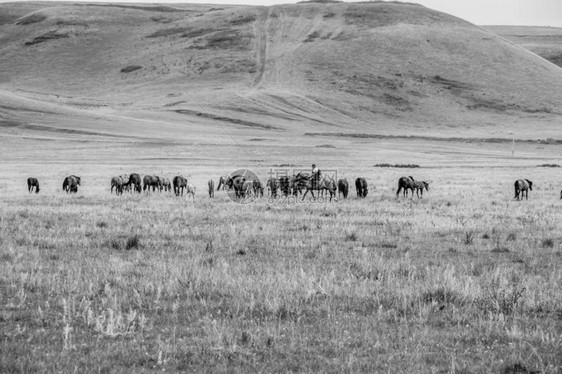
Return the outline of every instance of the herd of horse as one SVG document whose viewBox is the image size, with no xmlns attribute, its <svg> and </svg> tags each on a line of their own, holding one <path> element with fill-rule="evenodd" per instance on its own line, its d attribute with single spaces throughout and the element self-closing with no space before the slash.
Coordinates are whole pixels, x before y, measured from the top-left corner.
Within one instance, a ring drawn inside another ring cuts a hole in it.
<svg viewBox="0 0 562 374">
<path fill-rule="evenodd" d="M 291 177 L 283 176 L 276 178 L 272 177 L 267 180 L 265 187 L 257 177 L 252 178 L 244 175 L 225 175 L 220 177 L 216 191 L 225 190 L 232 191 L 236 199 L 263 197 L 266 187 L 268 196 L 275 198 L 281 196 L 302 196 L 303 201 L 309 191 L 314 199 L 314 190 L 323 196 L 326 191 L 329 195 L 330 201 L 334 198 L 347 198 L 349 193 L 349 182 L 344 178 L 337 181 L 328 176 L 321 176 L 315 177 L 305 173 L 299 173 Z M 180 175 L 174 177 L 171 182 L 168 178 L 155 175 L 146 175 L 142 178 L 136 173 L 112 177 L 110 192 L 120 195 L 124 192 L 148 193 L 157 191 L 162 192 L 169 192 L 173 189 L 176 196 L 183 196 L 184 192 L 194 200 L 196 189 L 186 178 Z M 398 179 L 398 188 L 396 192 L 396 198 L 402 193 L 405 198 L 410 191 L 413 199 L 415 193 L 418 198 L 422 198 L 424 189 L 429 192 L 429 183 L 425 181 L 419 181 L 410 176 L 404 176 Z M 528 199 L 528 191 L 532 190 L 533 182 L 527 179 L 517 179 L 514 185 L 515 191 L 514 200 Z M 82 178 L 75 175 L 69 175 L 64 179 L 62 187 L 63 191 L 69 193 L 77 193 Z M 358 176 L 355 180 L 356 193 L 358 198 L 365 198 L 368 193 L 368 185 L 366 179 Z M 39 193 L 40 189 L 38 178 L 30 177 L 27 181 L 29 192 Z M 212 178 L 207 183 L 209 197 L 214 198 L 215 185 Z M 560 196 L 562 200 L 562 190 Z"/>
</svg>

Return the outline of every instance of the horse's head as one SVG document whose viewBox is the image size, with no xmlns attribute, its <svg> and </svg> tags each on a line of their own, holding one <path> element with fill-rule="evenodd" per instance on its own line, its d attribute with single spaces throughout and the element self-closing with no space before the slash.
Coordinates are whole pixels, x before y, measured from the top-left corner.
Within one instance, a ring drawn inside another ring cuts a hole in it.
<svg viewBox="0 0 562 374">
<path fill-rule="evenodd" d="M 429 192 L 429 183 L 424 181 L 423 184 L 427 192 L 428 190 Z"/>
<path fill-rule="evenodd" d="M 525 179 L 529 185 L 529 188 L 532 192 L 532 188 L 533 182 L 527 179 Z"/>
</svg>

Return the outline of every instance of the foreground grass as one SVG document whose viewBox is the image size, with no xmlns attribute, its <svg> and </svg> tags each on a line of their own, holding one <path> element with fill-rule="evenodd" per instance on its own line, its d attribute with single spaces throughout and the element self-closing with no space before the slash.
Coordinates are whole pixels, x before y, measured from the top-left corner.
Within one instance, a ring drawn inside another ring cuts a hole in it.
<svg viewBox="0 0 562 374">
<path fill-rule="evenodd" d="M 458 197 L 434 196 L 412 201 L 374 195 L 365 200 L 352 199 L 335 204 L 268 204 L 265 199 L 246 206 L 234 205 L 222 195 L 215 199 L 199 199 L 194 205 L 171 195 L 136 196 L 32 196 L 4 198 L 0 221 L 0 372 L 35 371 L 95 371 L 106 372 L 162 370 L 170 371 L 301 372 L 541 372 L 554 373 L 562 371 L 562 277 L 560 203 L 546 199 L 517 202 L 492 197 L 480 198 L 463 191 Z"/>
</svg>

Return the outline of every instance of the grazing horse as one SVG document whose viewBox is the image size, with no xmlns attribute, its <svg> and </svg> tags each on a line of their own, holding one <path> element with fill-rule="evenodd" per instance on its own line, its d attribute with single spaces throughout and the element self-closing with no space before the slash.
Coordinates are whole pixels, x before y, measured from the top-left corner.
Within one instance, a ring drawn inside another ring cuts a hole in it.
<svg viewBox="0 0 562 374">
<path fill-rule="evenodd" d="M 368 185 L 366 179 L 362 177 L 360 177 L 355 180 L 355 185 L 356 189 L 357 197 L 361 198 L 365 198 L 367 196 L 368 192 Z"/>
<path fill-rule="evenodd" d="M 244 185 L 246 181 L 246 177 L 239 175 L 238 175 L 230 177 L 227 183 L 227 188 L 230 189 L 234 189 L 236 198 L 243 198 L 244 196 Z"/>
<path fill-rule="evenodd" d="M 289 177 L 287 176 L 282 176 L 278 179 L 279 183 L 279 188 L 284 196 L 289 196 L 291 187 L 291 181 Z"/>
<path fill-rule="evenodd" d="M 528 191 L 533 189 L 532 188 L 533 182 L 527 179 L 518 179 L 514 184 L 515 192 L 515 196 L 513 197 L 518 199 L 517 200 L 523 199 L 524 196 L 528 201 Z"/>
<path fill-rule="evenodd" d="M 266 185 L 268 191 L 268 195 L 272 197 L 277 197 L 277 191 L 279 187 L 279 180 L 273 177 L 271 177 L 267 180 Z"/>
<path fill-rule="evenodd" d="M 181 191 L 181 196 L 183 196 L 184 188 L 188 187 L 187 186 L 187 180 L 185 177 L 181 176 L 175 176 L 173 179 L 173 184 L 174 192 L 176 196 L 180 196 L 180 189 Z"/>
<path fill-rule="evenodd" d="M 116 195 L 117 194 L 122 194 L 123 192 L 123 184 L 124 186 L 123 178 L 120 176 L 116 176 L 118 177 L 112 177 L 111 182 L 111 193 L 113 193 L 113 189 L 115 188 Z"/>
<path fill-rule="evenodd" d="M 331 178 L 327 176 L 321 176 L 320 178 L 314 179 L 310 179 L 306 180 L 304 179 L 299 179 L 299 184 L 306 186 L 306 190 L 302 198 L 303 201 L 310 190 L 311 194 L 314 199 L 314 190 L 319 192 L 323 190 L 327 190 L 330 194 L 330 202 L 334 196 L 337 202 L 336 190 L 337 192 L 337 186 L 335 181 Z"/>
<path fill-rule="evenodd" d="M 187 184 L 186 187 L 186 200 L 187 198 L 190 194 L 192 198 L 192 202 L 196 201 L 195 200 L 195 194 L 196 190 L 195 186 L 191 184 Z"/>
<path fill-rule="evenodd" d="M 217 192 L 218 191 L 222 188 L 224 191 L 227 187 L 228 182 L 229 184 L 229 180 L 232 178 L 228 175 L 223 175 L 225 176 L 220 176 L 219 181 L 217 188 Z"/>
<path fill-rule="evenodd" d="M 172 188 L 170 180 L 167 178 L 161 178 L 161 191 L 163 188 L 164 192 L 170 192 Z"/>
<path fill-rule="evenodd" d="M 152 191 L 161 190 L 162 182 L 159 176 L 150 175 L 146 175 L 143 179 L 143 191 L 150 192 L 150 188 L 152 187 Z"/>
<path fill-rule="evenodd" d="M 254 189 L 253 190 L 254 181 L 250 180 L 245 180 L 247 181 L 244 181 L 241 192 L 241 194 L 243 198 L 248 198 L 252 196 Z"/>
<path fill-rule="evenodd" d="M 346 198 L 347 200 L 349 189 L 349 184 L 346 178 L 343 179 L 339 179 L 338 182 L 338 197 L 340 197 L 342 193 L 345 200 Z"/>
<path fill-rule="evenodd" d="M 397 198 L 399 195 L 400 191 L 404 191 L 403 192 L 404 197 L 407 197 L 407 190 L 411 190 L 412 194 L 412 198 L 415 190 L 414 183 L 414 178 L 410 176 L 406 177 L 407 176 L 404 176 L 399 179 L 398 184 L 398 189 L 396 193 Z"/>
<path fill-rule="evenodd" d="M 36 178 L 31 177 L 27 179 L 28 191 L 30 193 L 32 192 L 35 187 L 35 193 L 39 193 L 40 189 L 39 183 L 37 179 L 38 178 Z"/>
<path fill-rule="evenodd" d="M 129 177 L 127 174 L 123 174 L 119 176 L 121 178 L 123 182 L 122 189 L 123 191 L 127 191 L 131 192 L 132 191 L 129 184 Z"/>
<path fill-rule="evenodd" d="M 137 173 L 131 173 L 129 176 L 128 181 L 126 184 L 126 188 L 130 189 L 132 191 L 139 193 L 142 191 L 141 184 L 141 176 Z"/>
<path fill-rule="evenodd" d="M 208 182 L 208 190 L 209 196 L 210 198 L 214 198 L 214 183 L 213 179 L 210 179 Z"/>
<path fill-rule="evenodd" d="M 260 196 L 263 197 L 264 193 L 264 189 L 262 184 L 260 180 L 254 180 L 253 183 L 253 192 L 256 197 Z"/>
<path fill-rule="evenodd" d="M 64 192 L 71 193 L 76 193 L 78 190 L 78 186 L 80 185 L 81 179 L 80 177 L 73 175 L 69 175 L 71 176 L 68 176 L 64 179 L 62 188 Z"/>
<path fill-rule="evenodd" d="M 423 198 L 423 191 L 425 187 L 426 191 L 429 191 L 429 183 L 425 181 L 413 181 L 414 189 L 418 198 L 420 198 L 420 194 L 421 194 L 421 198 Z M 413 198 L 413 194 L 412 192 L 412 196 Z"/>
</svg>

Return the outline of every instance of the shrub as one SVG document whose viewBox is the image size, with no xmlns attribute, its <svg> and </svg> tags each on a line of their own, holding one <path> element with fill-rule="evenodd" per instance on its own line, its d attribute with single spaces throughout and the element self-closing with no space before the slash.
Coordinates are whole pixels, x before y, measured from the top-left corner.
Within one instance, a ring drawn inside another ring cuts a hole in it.
<svg viewBox="0 0 562 374">
<path fill-rule="evenodd" d="M 121 69 L 122 74 L 123 73 L 127 73 L 132 72 L 137 70 L 142 69 L 142 66 L 135 65 L 131 65 Z"/>
</svg>

